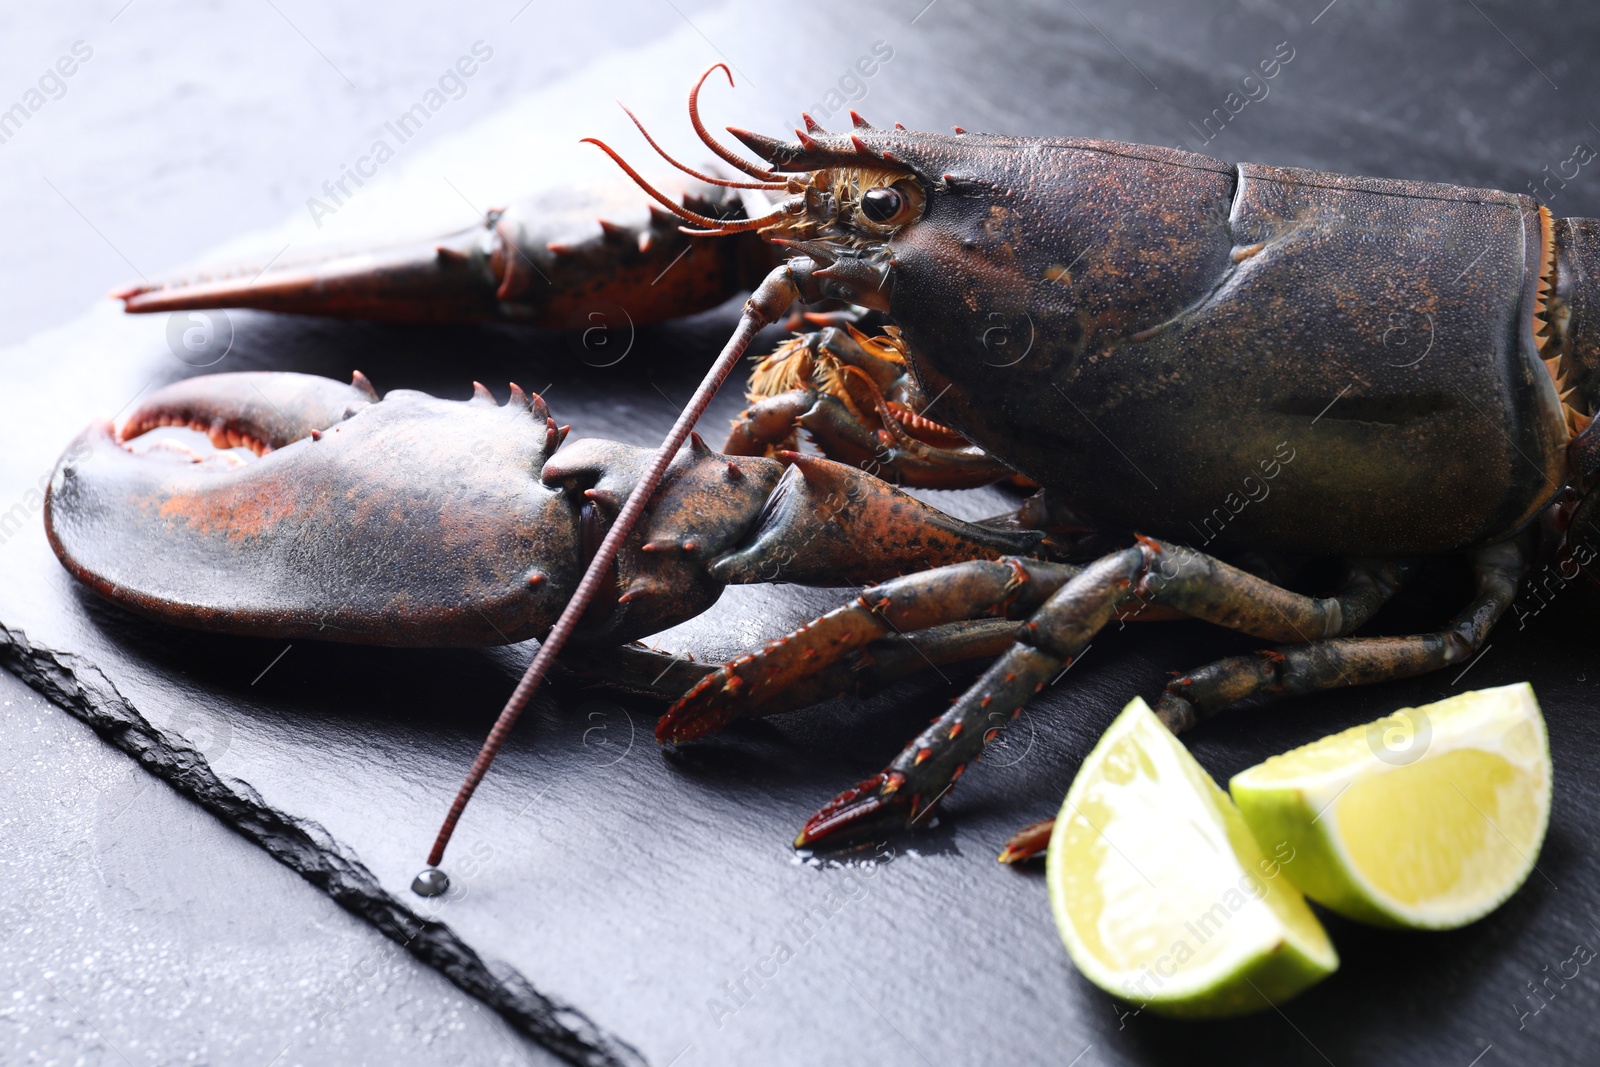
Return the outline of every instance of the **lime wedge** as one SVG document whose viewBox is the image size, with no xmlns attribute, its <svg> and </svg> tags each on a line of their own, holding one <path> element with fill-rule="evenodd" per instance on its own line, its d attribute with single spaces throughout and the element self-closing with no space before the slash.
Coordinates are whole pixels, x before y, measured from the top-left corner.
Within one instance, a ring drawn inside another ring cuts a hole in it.
<svg viewBox="0 0 1600 1067">
<path fill-rule="evenodd" d="M 1380 925 L 1424 929 L 1451 929 L 1479 919 L 1508 898 L 1532 872 L 1547 829 L 1553 775 L 1545 725 L 1531 687 L 1525 683 L 1461 694 L 1424 707 L 1404 709 L 1368 725 L 1355 727 L 1270 759 L 1233 777 L 1231 793 L 1258 840 L 1270 850 L 1280 846 L 1293 856 L 1283 870 L 1308 897 L 1350 918 Z"/>
<path fill-rule="evenodd" d="M 1220 1017 L 1260 1010 L 1297 994 L 1337 969 L 1336 952 L 1298 890 L 1279 874 L 1279 861 L 1265 856 L 1229 798 L 1141 699 L 1134 699 L 1113 722 L 1079 770 L 1055 824 L 1047 855 L 1047 881 L 1055 920 L 1069 954 L 1085 976 L 1108 993 L 1161 1014 L 1184 1017 Z"/>
</svg>

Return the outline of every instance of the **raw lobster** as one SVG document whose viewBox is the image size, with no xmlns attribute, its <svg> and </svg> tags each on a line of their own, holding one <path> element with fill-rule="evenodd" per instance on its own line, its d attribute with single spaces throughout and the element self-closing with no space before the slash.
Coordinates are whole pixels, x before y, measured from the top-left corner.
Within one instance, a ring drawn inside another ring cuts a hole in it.
<svg viewBox="0 0 1600 1067">
<path fill-rule="evenodd" d="M 1240 630 L 1283 647 L 1205 666 L 1167 684 L 1157 711 L 1176 730 L 1249 696 L 1375 682 L 1437 669 L 1475 654 L 1541 552 L 1574 574 L 1596 563 L 1590 542 L 1600 441 L 1590 422 L 1600 395 L 1600 220 L 1555 218 L 1527 195 L 1246 164 L 1117 142 L 875 129 L 852 112 L 853 130 L 829 135 L 808 118 L 792 143 L 731 129 L 761 162 L 743 158 L 711 137 L 698 116 L 697 84 L 689 110 L 703 141 L 742 178 L 690 172 L 711 187 L 780 197 L 765 211 L 687 206 L 623 167 L 682 227 L 727 288 L 680 305 L 684 311 L 753 285 L 739 338 L 800 302 L 842 301 L 888 320 L 878 335 L 836 330 L 794 339 L 762 362 L 724 456 L 697 445 L 677 458 L 635 535 L 617 529 L 617 563 L 575 632 L 591 643 L 621 643 L 705 607 L 724 581 L 878 582 L 849 605 L 697 680 L 660 722 L 661 739 L 685 742 L 743 715 L 781 709 L 915 667 L 920 630 L 937 656 L 998 655 L 984 675 L 882 772 L 842 794 L 806 823 L 798 844 L 879 834 L 923 821 L 1000 729 L 1114 617 L 1180 613 Z M 628 490 L 646 484 L 637 454 L 602 442 L 568 446 L 535 401 L 455 403 L 315 384 L 276 427 L 234 382 L 199 380 L 151 401 L 130 427 L 95 429 L 57 471 L 48 512 L 52 541 L 72 572 L 121 604 L 174 622 L 228 630 L 410 644 L 508 641 L 544 632 Z M 382 269 L 341 277 L 342 303 L 312 275 L 129 294 L 129 310 L 236 305 L 368 315 L 394 279 Z M 1478 582 L 1473 599 L 1437 631 L 1401 637 L 1352 637 L 1426 556 L 1467 557 Z M 191 423 L 276 450 L 245 473 L 157 473 L 116 446 L 149 421 Z M 1015 517 L 983 526 L 938 517 L 876 476 L 915 486 L 975 485 L 1020 475 L 1043 488 Z M 547 261 L 552 302 L 600 281 L 607 255 L 650 255 L 649 243 L 608 225 L 569 269 Z M 432 295 L 411 270 L 405 317 L 472 319 L 494 307 L 451 282 Z M 1336 557 L 1346 577 L 1327 597 L 1276 585 L 1264 558 Z M 478 287 L 508 296 L 526 284 L 507 243 L 468 254 Z M 437 489 L 465 443 L 487 449 L 454 494 Z M 421 272 L 464 278 L 461 252 L 441 248 Z M 798 430 L 843 464 L 797 454 Z M 664 311 L 657 294 L 638 293 L 641 320 Z M 627 307 L 632 287 L 606 290 Z"/>
</svg>

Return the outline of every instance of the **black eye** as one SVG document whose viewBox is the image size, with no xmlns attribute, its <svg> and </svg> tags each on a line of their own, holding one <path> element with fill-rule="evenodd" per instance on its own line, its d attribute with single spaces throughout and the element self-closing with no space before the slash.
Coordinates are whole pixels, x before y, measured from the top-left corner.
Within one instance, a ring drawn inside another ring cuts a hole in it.
<svg viewBox="0 0 1600 1067">
<path fill-rule="evenodd" d="M 861 197 L 860 204 L 861 210 L 868 220 L 881 224 L 887 224 L 900 212 L 905 203 L 905 198 L 899 190 L 891 187 L 880 187 L 869 190 Z"/>
</svg>

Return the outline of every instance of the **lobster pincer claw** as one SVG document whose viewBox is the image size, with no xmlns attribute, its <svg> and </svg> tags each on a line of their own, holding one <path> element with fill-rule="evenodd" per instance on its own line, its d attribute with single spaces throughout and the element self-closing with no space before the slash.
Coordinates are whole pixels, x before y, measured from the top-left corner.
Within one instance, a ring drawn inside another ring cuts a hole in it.
<svg viewBox="0 0 1600 1067">
<path fill-rule="evenodd" d="M 712 307 L 763 277 L 774 257 L 757 236 L 729 242 L 696 240 L 678 231 L 676 218 L 663 210 L 646 213 L 630 187 L 537 198 L 512 208 L 489 211 L 482 224 L 436 239 L 209 277 L 186 278 L 129 287 L 112 293 L 131 314 L 233 307 L 312 315 L 414 323 L 459 323 L 513 321 L 550 329 L 591 328 L 590 313 L 618 307 L 636 324 L 660 321 Z M 719 190 L 701 190 L 684 196 L 685 202 L 719 214 L 742 215 L 742 206 Z"/>
<path fill-rule="evenodd" d="M 894 771 L 885 771 L 877 774 L 844 791 L 809 818 L 794 841 L 794 848 L 812 848 L 825 841 L 828 847 L 848 846 L 866 841 L 878 841 L 891 834 L 913 828 L 932 808 L 932 804 L 922 805 L 923 798 L 913 790 L 906 788 L 906 776 Z"/>
<path fill-rule="evenodd" d="M 622 504 L 649 466 L 650 451 L 611 441 L 577 441 L 554 458 L 565 437 L 540 398 L 515 387 L 502 406 L 481 385 L 467 402 L 396 389 L 380 401 L 359 372 L 351 385 L 303 374 L 240 373 L 190 379 L 158 390 L 115 427 L 104 422 L 85 429 L 57 465 L 46 501 L 46 534 L 66 568 L 102 596 L 137 613 L 173 624 L 235 634 L 406 646 L 485 646 L 543 637 L 563 609 Z M 754 528 L 785 468 L 771 459 L 718 455 L 697 438 L 675 458 L 642 520 L 620 548 L 602 590 L 575 633 L 580 642 L 620 644 L 673 625 L 711 606 L 728 582 L 711 567 Z M 206 433 L 225 460 L 141 436 L 165 426 Z M 234 459 L 241 447 L 257 458 Z"/>
<path fill-rule="evenodd" d="M 235 634 L 419 646 L 488 645 L 520 640 L 545 632 L 568 597 L 582 567 L 579 512 L 563 494 L 539 481 L 539 471 L 562 437 L 540 400 L 513 389 L 512 401 L 501 407 L 483 389 L 469 402 L 446 401 L 412 391 L 396 391 L 380 402 L 360 377 L 350 386 L 304 374 L 232 374 L 193 379 L 156 391 L 118 426 L 93 424 L 72 444 L 54 472 L 46 503 L 46 532 L 58 557 L 72 574 L 118 605 L 161 621 Z M 219 447 L 246 446 L 260 458 L 234 466 L 131 452 L 125 444 L 133 434 L 172 424 L 201 430 Z"/>
<path fill-rule="evenodd" d="M 974 756 L 954 746 L 928 744 L 930 733 L 926 733 L 881 772 L 844 791 L 808 818 L 795 841 L 795 847 L 840 846 L 875 840 L 925 825 L 939 804 L 959 780 Z"/>
<path fill-rule="evenodd" d="M 356 370 L 348 386 L 323 377 L 291 373 L 245 372 L 186 379 L 166 386 L 147 402 L 134 409 L 113 432 L 124 443 L 160 427 L 179 426 L 205 433 L 216 448 L 245 447 L 260 455 L 333 426 L 380 399 L 364 375 Z"/>
<path fill-rule="evenodd" d="M 205 277 L 144 284 L 113 291 L 111 297 L 123 301 L 125 311 L 135 314 L 218 308 L 239 308 L 386 321 L 451 323 L 490 320 L 503 317 L 497 305 L 493 262 L 497 241 L 492 230 L 382 252 L 331 256 L 324 260 L 221 277 Z"/>
</svg>

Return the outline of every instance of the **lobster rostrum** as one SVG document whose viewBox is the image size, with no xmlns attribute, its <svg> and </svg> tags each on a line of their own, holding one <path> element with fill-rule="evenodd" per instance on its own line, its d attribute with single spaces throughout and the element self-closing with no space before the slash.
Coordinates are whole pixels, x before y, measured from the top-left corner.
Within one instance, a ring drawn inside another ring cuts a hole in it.
<svg viewBox="0 0 1600 1067">
<path fill-rule="evenodd" d="M 660 193 L 604 146 L 697 243 L 763 238 L 788 255 L 755 289 L 739 337 L 800 301 L 840 300 L 888 317 L 881 335 L 831 329 L 787 342 L 757 367 L 751 401 L 720 456 L 696 445 L 682 454 L 618 552 L 614 576 L 573 632 L 595 647 L 622 642 L 703 609 L 726 581 L 875 582 L 853 602 L 729 665 L 671 675 L 686 691 L 659 723 L 660 739 L 686 742 L 734 721 L 889 678 L 934 658 L 997 657 L 985 673 L 882 772 L 844 792 L 808 821 L 796 844 L 874 836 L 922 822 L 1010 719 L 1115 617 L 1193 616 L 1280 646 L 1202 667 L 1167 683 L 1156 711 L 1176 731 L 1248 697 L 1369 683 L 1431 671 L 1474 655 L 1542 552 L 1567 569 L 1600 572 L 1590 541 L 1600 443 L 1591 421 L 1600 397 L 1600 220 L 1558 219 L 1524 195 L 1221 161 L 1177 150 L 1101 141 L 875 129 L 856 116 L 849 134 L 829 135 L 808 118 L 792 143 L 730 129 L 762 162 L 745 160 L 710 137 L 698 115 L 695 87 L 690 116 L 706 144 L 749 181 L 692 173 L 713 186 L 782 195 L 766 212 L 710 217 Z M 394 394 L 340 422 L 312 401 L 304 435 L 242 474 L 186 473 L 216 481 L 207 500 L 117 448 L 117 431 L 93 427 L 57 469 L 48 519 L 58 553 L 77 576 L 131 608 L 189 626 L 411 644 L 512 640 L 543 632 L 620 495 L 646 484 L 639 452 L 589 441 L 551 455 L 561 431 L 515 409 Z M 1472 599 L 1436 631 L 1400 637 L 1354 636 L 1427 556 L 1464 555 L 1477 577 Z M 254 559 L 368 556 L 374 593 L 322 631 L 317 589 L 290 611 L 294 579 Z M 1043 488 L 1014 517 L 985 524 L 959 524 L 887 485 L 970 486 L 1020 475 Z M 517 418 L 526 424 L 472 471 L 466 500 L 408 503 L 449 469 L 438 435 L 460 442 Z M 1319 597 L 1278 585 L 1266 558 L 1340 559 L 1342 582 Z M 208 398 L 193 419 L 170 396 L 152 398 L 154 417 L 237 429 L 223 378 L 183 385 Z M 381 469 L 348 447 L 424 419 L 433 444 Z M 305 484 L 337 485 L 322 497 L 266 494 L 291 463 Z M 210 568 L 148 561 L 152 543 L 204 556 Z M 798 429 L 841 464 L 793 452 Z M 1042 847 L 1037 826 L 1008 846 L 1007 859 Z M 99 548 L 113 531 L 138 553 Z M 290 434 L 247 434 L 277 448 Z"/>
</svg>

